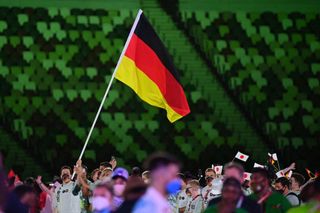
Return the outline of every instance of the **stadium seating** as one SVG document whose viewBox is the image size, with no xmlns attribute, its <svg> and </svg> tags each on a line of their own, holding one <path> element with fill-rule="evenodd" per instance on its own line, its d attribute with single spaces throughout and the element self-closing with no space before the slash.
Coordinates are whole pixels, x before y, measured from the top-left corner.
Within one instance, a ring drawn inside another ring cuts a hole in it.
<svg viewBox="0 0 320 213">
<path fill-rule="evenodd" d="M 98 9 L 56 8 L 0 7 L 0 51 L 1 56 L 0 67 L 2 115 L 4 131 L 14 136 L 26 153 L 36 157 L 41 166 L 51 173 L 56 172 L 61 165 L 68 164 L 72 165 L 79 155 L 80 151 L 121 51 L 137 11 L 136 8 L 107 10 Z M 204 98 L 196 83 L 189 81 L 192 76 L 184 77 L 185 73 L 181 72 L 182 80 L 192 112 L 183 122 L 177 122 L 173 126 L 166 119 L 164 111 L 152 107 L 143 102 L 126 86 L 119 82 L 114 82 L 111 90 L 86 152 L 84 162 L 94 168 L 96 161 L 108 160 L 111 155 L 115 155 L 120 165 L 126 165 L 134 163 L 140 165 L 147 155 L 154 151 L 159 149 L 172 151 L 187 162 L 196 162 L 201 154 L 209 147 L 227 149 L 231 147 L 240 147 L 236 143 L 238 137 L 222 122 L 215 115 L 211 114 L 212 110 Z M 25 175 L 35 173 L 31 168 Z M 230 158 L 234 153 L 223 157 Z M 190 164 L 189 168 L 195 167 Z"/>
<path fill-rule="evenodd" d="M 234 98 L 241 103 L 243 108 L 247 111 L 260 129 L 282 149 L 283 145 L 298 149 L 303 146 L 314 147 L 314 141 L 319 141 L 320 129 L 319 125 L 320 119 L 319 114 L 320 110 L 319 91 L 320 32 L 317 24 L 320 20 L 320 12 L 308 11 L 299 12 L 295 11 L 282 12 L 274 11 L 267 12 L 263 11 L 246 11 L 199 10 L 198 2 L 184 0 L 179 2 L 179 16 L 187 33 L 218 75 L 232 92 Z M 284 140 L 288 142 L 283 144 Z"/>
<path fill-rule="evenodd" d="M 64 164 L 73 165 L 79 154 L 135 17 L 137 9 L 141 7 L 168 49 L 181 75 L 181 79 L 192 113 L 174 124 L 168 122 L 164 111 L 150 106 L 143 102 L 125 85 L 115 80 L 113 84 L 85 154 L 84 161 L 90 168 L 95 168 L 98 162 L 108 160 L 112 155 L 116 156 L 119 165 L 126 166 L 140 165 L 147 155 L 156 150 L 165 150 L 175 154 L 183 161 L 185 169 L 194 170 L 216 163 L 223 163 L 231 160 L 238 149 L 251 155 L 250 160 L 265 159 L 267 151 L 282 151 L 278 154 L 287 164 L 293 157 L 286 154 L 295 152 L 295 158 L 306 164 L 315 154 L 311 154 L 319 142 L 320 104 L 319 100 L 320 84 L 320 33 L 318 25 L 320 18 L 319 12 L 304 10 L 299 12 L 295 10 L 281 11 L 261 9 L 256 11 L 236 10 L 231 4 L 228 10 L 223 10 L 224 4 L 216 6 L 221 10 L 207 9 L 206 0 L 193 1 L 189 0 L 170 1 L 171 11 L 160 7 L 162 1 L 153 0 L 131 1 L 122 0 L 103 6 L 94 1 L 90 3 L 77 4 L 73 1 L 61 3 L 55 7 L 48 1 L 30 3 L 12 0 L 12 2 L 0 3 L 0 93 L 1 136 L 0 150 L 5 155 L 8 166 L 24 172 L 23 176 L 38 174 L 52 175 Z M 171 8 L 177 3 L 177 11 Z M 310 153 L 307 160 L 304 153 Z"/>
</svg>

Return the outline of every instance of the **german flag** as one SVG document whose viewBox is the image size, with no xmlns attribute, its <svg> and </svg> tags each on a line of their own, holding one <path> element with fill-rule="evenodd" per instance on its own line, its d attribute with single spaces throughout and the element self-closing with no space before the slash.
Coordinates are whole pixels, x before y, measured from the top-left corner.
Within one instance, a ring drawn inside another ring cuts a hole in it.
<svg viewBox="0 0 320 213">
<path fill-rule="evenodd" d="M 153 106 L 165 109 L 167 112 L 167 117 L 171 123 L 188 114 L 190 111 L 187 100 L 185 96 L 184 91 L 179 81 L 179 75 L 173 64 L 169 55 L 160 39 L 142 12 L 139 12 L 132 30 L 134 30 L 129 35 L 128 40 L 119 61 L 116 72 L 116 78 L 129 86 L 143 100 Z"/>
</svg>

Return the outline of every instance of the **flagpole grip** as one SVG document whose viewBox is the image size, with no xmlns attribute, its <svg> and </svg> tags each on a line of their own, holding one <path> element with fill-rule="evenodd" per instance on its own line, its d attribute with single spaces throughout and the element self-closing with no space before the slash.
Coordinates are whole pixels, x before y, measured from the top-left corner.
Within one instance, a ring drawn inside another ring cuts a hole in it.
<svg viewBox="0 0 320 213">
<path fill-rule="evenodd" d="M 119 58 L 117 63 L 110 80 L 109 81 L 107 88 L 105 92 L 102 100 L 93 122 L 91 126 L 90 130 L 87 136 L 86 140 L 79 157 L 78 159 L 81 160 L 85 151 L 90 138 L 96 123 L 99 116 L 103 107 L 105 101 L 109 92 L 116 73 L 121 60 L 130 42 L 130 40 L 135 30 L 138 23 L 140 17 L 143 12 L 140 8 L 134 22 L 127 39 L 124 47 Z M 73 179 L 75 175 L 75 172 L 73 172 L 71 180 L 72 179 Z"/>
</svg>

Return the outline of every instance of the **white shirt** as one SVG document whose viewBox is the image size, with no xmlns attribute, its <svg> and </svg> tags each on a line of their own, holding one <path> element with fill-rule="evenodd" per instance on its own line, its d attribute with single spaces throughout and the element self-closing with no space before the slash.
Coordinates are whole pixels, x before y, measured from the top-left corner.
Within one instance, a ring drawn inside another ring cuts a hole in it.
<svg viewBox="0 0 320 213">
<path fill-rule="evenodd" d="M 202 197 L 203 198 L 205 202 L 209 200 L 208 198 L 209 198 L 211 190 L 213 189 L 213 188 L 212 184 L 211 186 L 208 185 L 204 187 L 204 189 L 203 187 L 201 191 Z"/>
<path fill-rule="evenodd" d="M 53 206 L 56 208 L 58 213 L 79 213 L 81 212 L 80 193 L 76 196 L 72 195 L 72 191 L 75 185 L 75 182 L 71 181 L 70 182 L 66 184 L 62 184 L 59 188 L 57 188 L 54 194 Z"/>
<path fill-rule="evenodd" d="M 300 201 L 298 197 L 298 195 L 293 192 L 289 192 L 289 193 L 285 195 L 285 196 L 292 206 L 298 206 L 300 205 Z"/>
<path fill-rule="evenodd" d="M 178 208 L 184 208 L 186 207 L 188 203 L 189 197 L 186 193 L 186 190 L 185 189 L 181 191 L 178 193 Z"/>
<path fill-rule="evenodd" d="M 202 197 L 200 196 L 202 195 L 199 195 L 194 198 L 190 200 L 189 201 L 187 205 L 187 207 L 185 211 L 185 213 L 201 213 L 203 211 L 204 207 L 204 202 Z"/>
<path fill-rule="evenodd" d="M 134 205 L 133 213 L 171 213 L 170 205 L 169 204 L 166 198 L 162 195 L 153 187 L 149 187 L 145 195 L 143 195 L 141 199 L 140 198 L 135 206 Z"/>
</svg>

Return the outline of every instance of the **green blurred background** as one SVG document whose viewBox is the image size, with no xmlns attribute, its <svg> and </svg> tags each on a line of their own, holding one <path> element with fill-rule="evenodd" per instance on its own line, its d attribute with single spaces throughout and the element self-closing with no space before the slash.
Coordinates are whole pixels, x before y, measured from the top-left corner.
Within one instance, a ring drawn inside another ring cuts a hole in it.
<svg viewBox="0 0 320 213">
<path fill-rule="evenodd" d="M 118 81 L 114 82 L 83 159 L 84 163 L 92 170 L 102 161 L 108 161 L 113 154 L 118 160 L 118 164 L 126 167 L 141 166 L 145 158 L 155 150 L 165 150 L 176 155 L 184 163 L 184 170 L 196 171 L 207 167 L 214 163 L 225 163 L 231 160 L 238 150 L 251 155 L 245 166 L 249 172 L 255 162 L 262 164 L 267 160 L 267 152 L 277 152 L 283 167 L 295 160 L 299 170 L 309 166 L 312 170 L 319 168 L 318 152 L 320 148 L 320 3 L 316 0 L 286 0 L 276 1 L 230 0 L 226 1 L 210 0 L 139 0 L 89 0 L 85 1 L 75 0 L 54 1 L 16 0 L 6 1 L 0 0 L 0 150 L 3 154 L 7 169 L 12 168 L 23 177 L 41 174 L 50 179 L 63 164 L 73 165 L 78 157 L 134 19 L 139 8 L 143 10 L 168 49 L 181 76 L 181 80 L 191 109 L 191 114 L 173 124 L 168 122 L 164 111 L 150 106 L 143 102 L 125 85 Z"/>
</svg>

